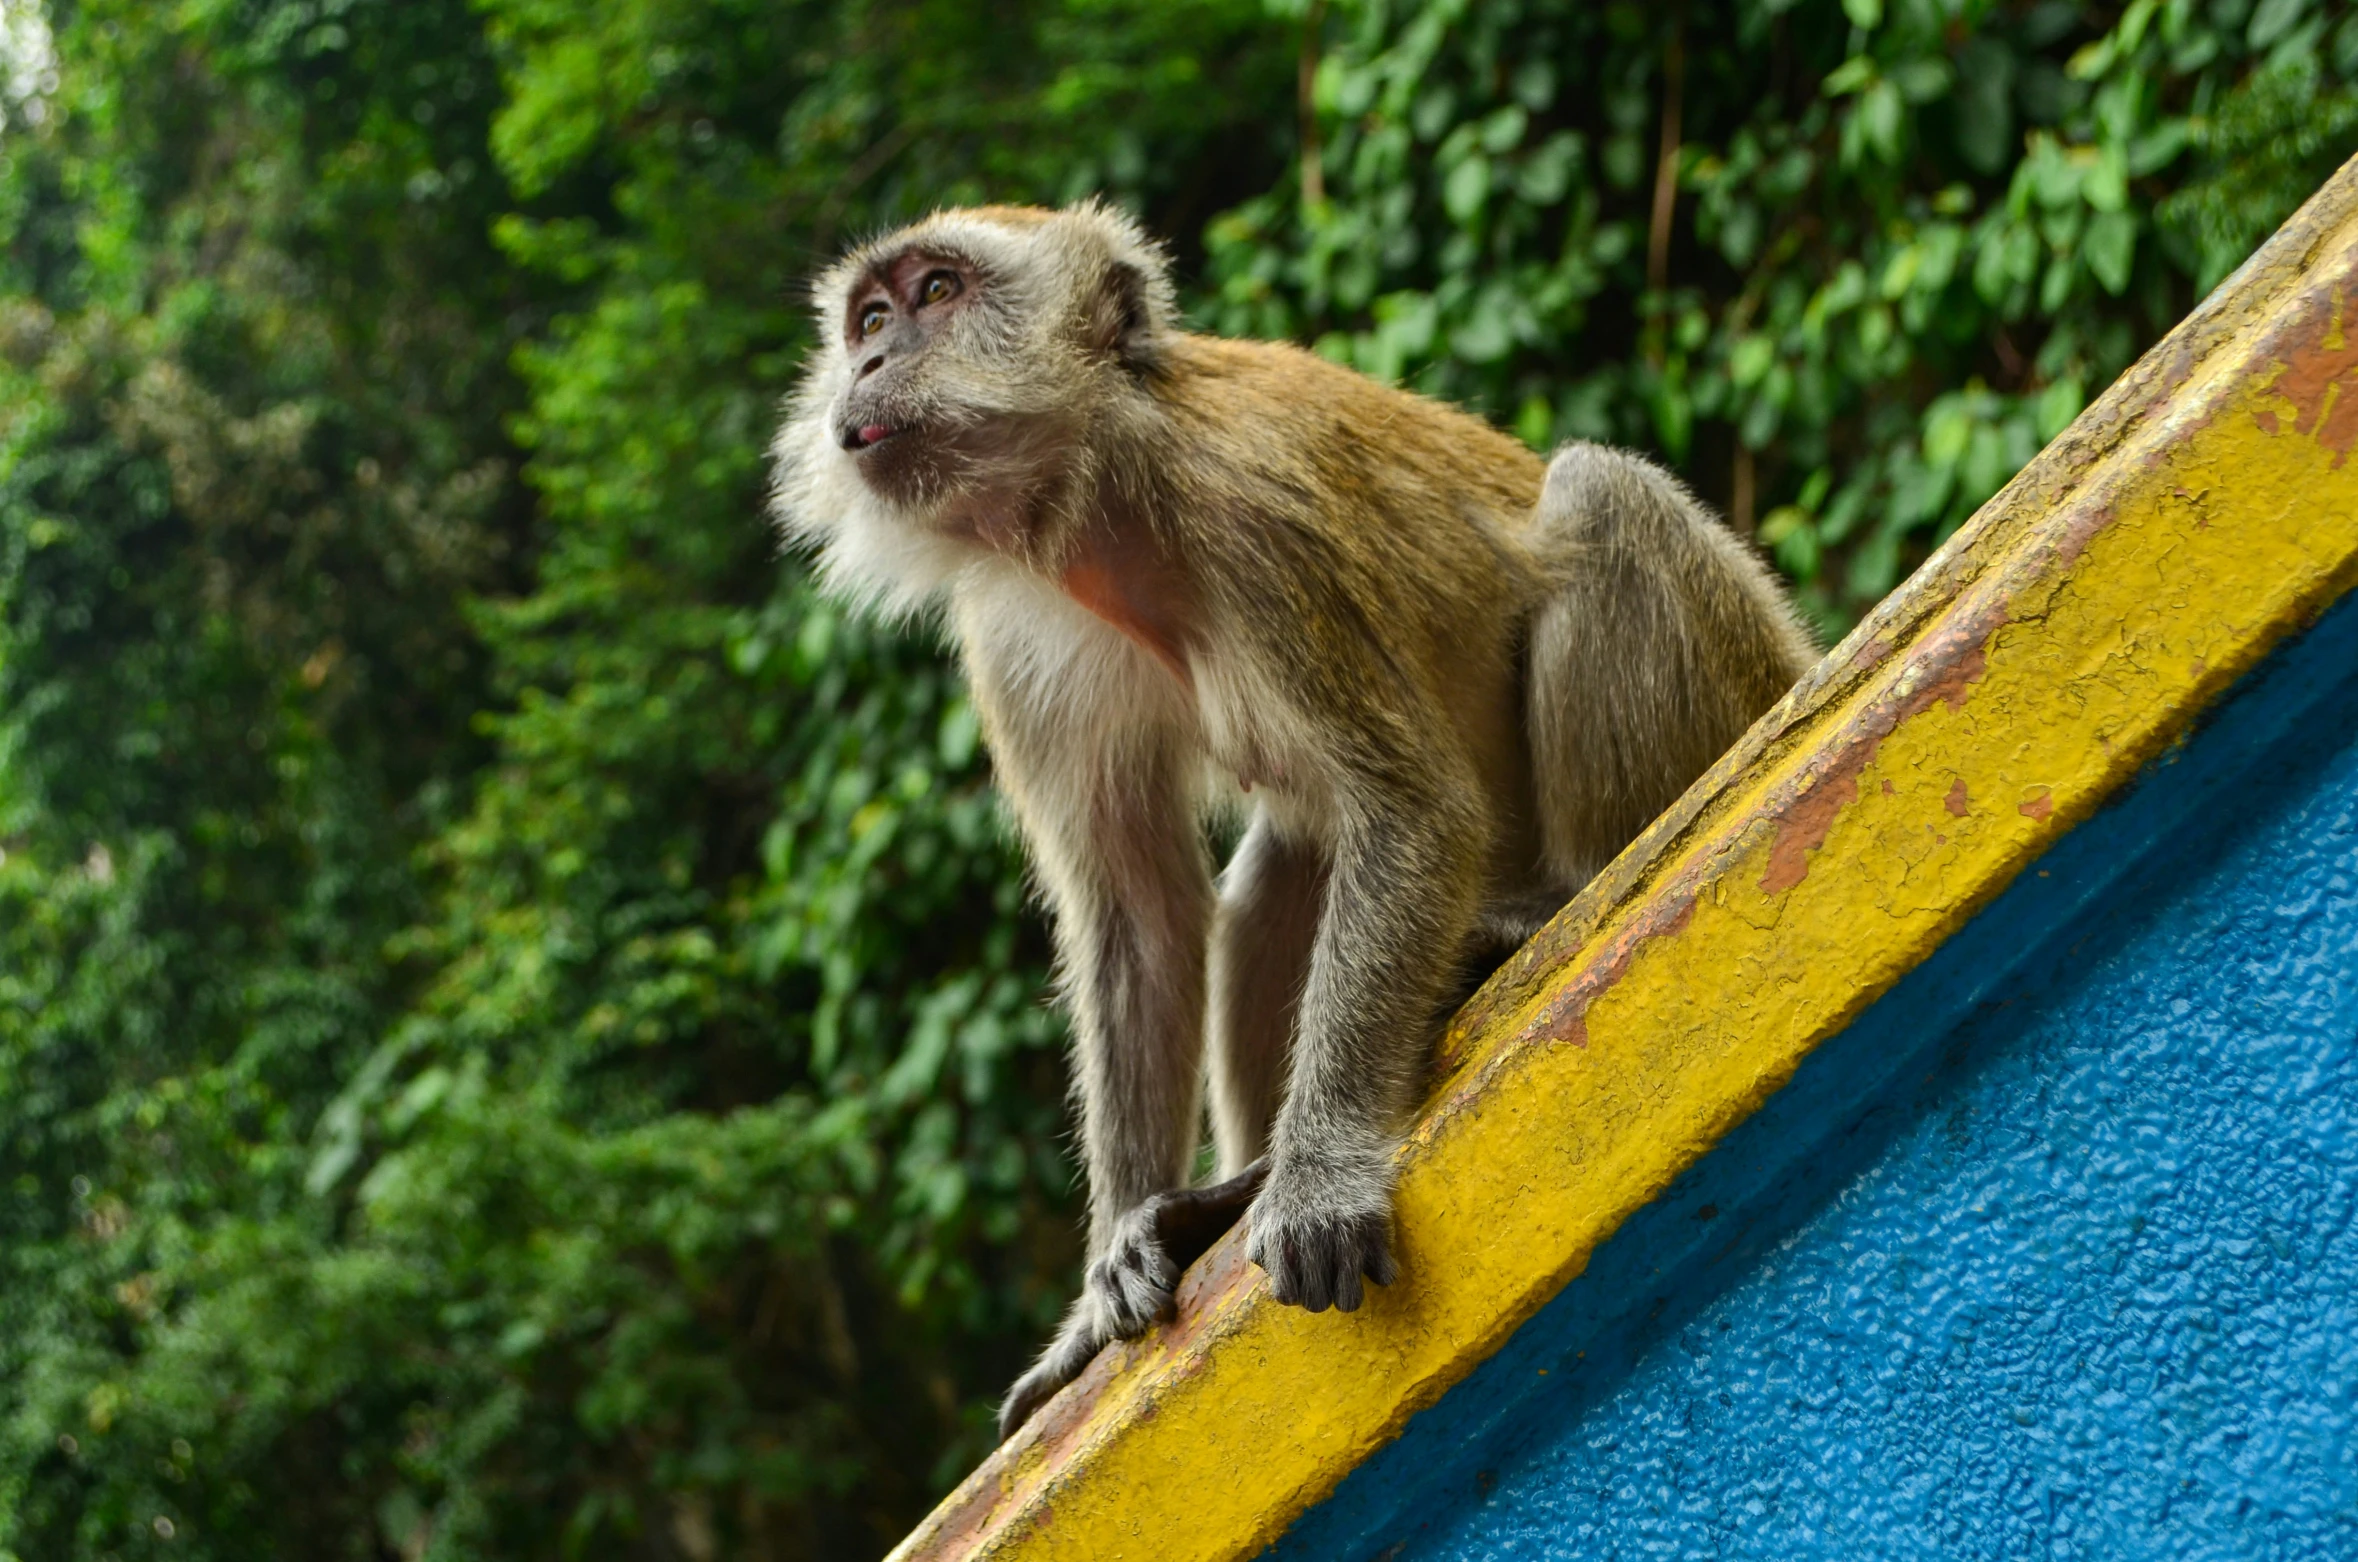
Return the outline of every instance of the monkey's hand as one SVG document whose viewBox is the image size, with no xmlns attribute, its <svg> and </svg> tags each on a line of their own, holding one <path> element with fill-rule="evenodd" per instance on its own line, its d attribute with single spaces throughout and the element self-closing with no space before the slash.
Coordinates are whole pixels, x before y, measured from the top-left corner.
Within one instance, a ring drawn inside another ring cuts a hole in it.
<svg viewBox="0 0 2358 1562">
<path fill-rule="evenodd" d="M 999 1411 L 998 1428 L 1002 1442 L 1024 1423 L 1036 1409 L 1079 1374 L 1107 1342 L 1140 1334 L 1153 1322 L 1173 1312 L 1176 1279 L 1239 1219 L 1264 1184 L 1269 1164 L 1263 1158 L 1232 1178 L 1205 1187 L 1167 1192 L 1147 1200 L 1122 1220 L 1105 1256 L 1089 1267 L 1083 1294 L 1069 1311 L 1054 1340 L 1011 1388 Z M 1108 1302 L 1116 1294 L 1128 1298 L 1135 1326 L 1125 1328 Z"/>
<path fill-rule="evenodd" d="M 1363 1297 L 1362 1278 L 1384 1286 L 1397 1278 L 1398 1268 L 1391 1252 L 1391 1175 L 1388 1155 L 1377 1154 L 1315 1159 L 1279 1156 L 1251 1212 L 1248 1257 L 1268 1274 L 1271 1293 L 1278 1301 L 1320 1313 L 1330 1305 L 1343 1312 L 1356 1311 Z"/>
</svg>

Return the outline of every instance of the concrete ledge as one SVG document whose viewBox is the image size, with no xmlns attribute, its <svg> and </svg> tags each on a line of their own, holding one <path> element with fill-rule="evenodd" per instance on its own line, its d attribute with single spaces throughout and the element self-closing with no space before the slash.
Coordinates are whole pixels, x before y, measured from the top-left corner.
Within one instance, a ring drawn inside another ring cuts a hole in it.
<svg viewBox="0 0 2358 1562">
<path fill-rule="evenodd" d="M 1234 1233 L 1188 1274 L 1174 1325 L 1105 1354 L 1028 1428 L 969 1477 L 893 1555 L 900 1557 L 1240 1558 L 1257 1553 L 1581 1271 L 1598 1245 L 1780 1086 L 1812 1048 L 1837 1033 L 2198 717 L 2223 689 L 2358 578 L 2358 170 L 2353 162 L 2189 319 L 2068 430 L 1474 998 L 1443 1039 L 1431 1103 L 1401 1153 L 1399 1282 L 1350 1318 L 1276 1307 Z"/>
</svg>

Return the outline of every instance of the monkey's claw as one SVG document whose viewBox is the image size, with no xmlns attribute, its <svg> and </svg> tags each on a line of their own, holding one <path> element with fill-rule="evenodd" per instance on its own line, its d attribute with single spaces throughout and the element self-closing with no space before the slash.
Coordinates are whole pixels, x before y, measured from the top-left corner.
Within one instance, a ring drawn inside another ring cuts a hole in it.
<svg viewBox="0 0 2358 1562">
<path fill-rule="evenodd" d="M 1331 1306 L 1342 1312 L 1356 1311 L 1364 1296 L 1362 1279 L 1386 1286 L 1397 1278 L 1398 1268 L 1391 1252 L 1391 1223 L 1388 1206 L 1374 1209 L 1303 1208 L 1272 1196 L 1280 1191 L 1274 1183 L 1252 1210 L 1248 1257 L 1268 1274 L 1271 1294 L 1279 1301 L 1318 1313 Z"/>
</svg>

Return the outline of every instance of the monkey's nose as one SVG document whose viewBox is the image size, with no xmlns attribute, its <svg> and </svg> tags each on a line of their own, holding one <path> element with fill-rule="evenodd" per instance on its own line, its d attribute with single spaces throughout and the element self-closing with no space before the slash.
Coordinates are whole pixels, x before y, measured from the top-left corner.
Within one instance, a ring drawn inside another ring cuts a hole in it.
<svg viewBox="0 0 2358 1562">
<path fill-rule="evenodd" d="M 856 378 L 863 379 L 883 366 L 885 359 L 882 353 L 873 356 L 862 365 Z"/>
</svg>

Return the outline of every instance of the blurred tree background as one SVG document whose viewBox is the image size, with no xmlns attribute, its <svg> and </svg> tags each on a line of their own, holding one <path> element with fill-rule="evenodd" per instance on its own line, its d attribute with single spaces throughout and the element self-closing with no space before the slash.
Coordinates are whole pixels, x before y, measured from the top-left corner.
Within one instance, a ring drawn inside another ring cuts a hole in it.
<svg viewBox="0 0 2358 1562">
<path fill-rule="evenodd" d="M 948 202 L 1113 195 L 1171 239 L 1201 327 L 1283 337 L 1483 410 L 1539 447 L 1578 434 L 1656 450 L 1776 557 L 1828 631 L 1839 631 L 1967 516 L 2358 145 L 2358 17 L 2344 0 L 1003 0 L 0 0 L 0 1307 L 0 1558 L 853 1558 L 880 1554 L 987 1446 L 987 1409 L 1076 1281 L 1076 1213 L 1041 940 L 956 681 L 931 643 L 852 621 L 818 600 L 763 523 L 764 443 L 805 341 L 799 287 L 844 240 Z"/>
</svg>

